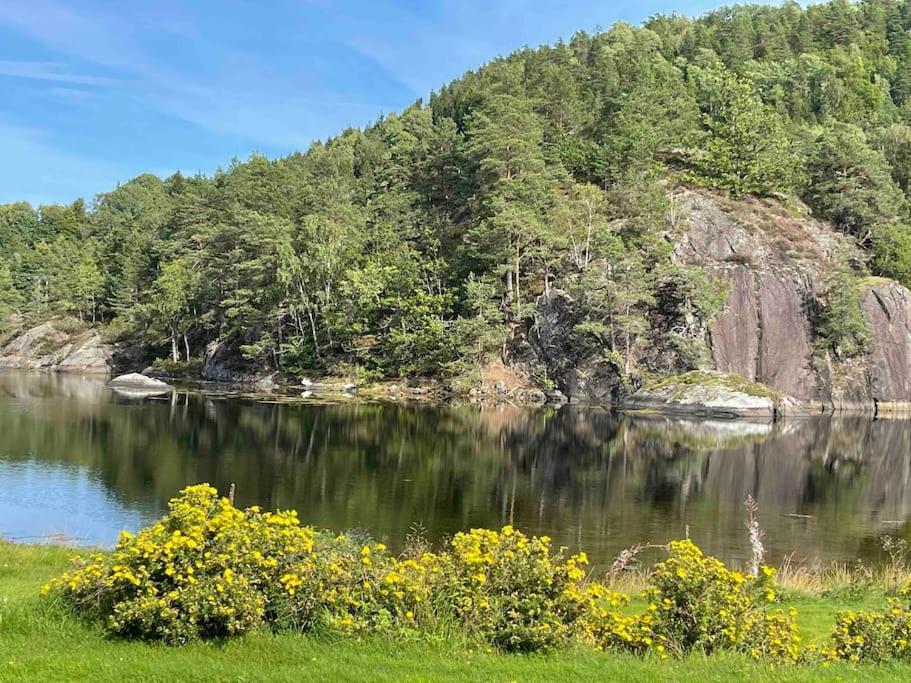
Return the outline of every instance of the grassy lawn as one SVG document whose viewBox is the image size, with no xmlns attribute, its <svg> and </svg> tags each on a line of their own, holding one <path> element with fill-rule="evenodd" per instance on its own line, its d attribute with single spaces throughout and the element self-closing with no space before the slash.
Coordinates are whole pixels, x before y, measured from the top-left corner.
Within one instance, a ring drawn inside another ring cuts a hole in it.
<svg viewBox="0 0 911 683">
<path fill-rule="evenodd" d="M 471 650 L 462 644 L 417 642 L 407 643 L 378 640 L 324 639 L 287 634 L 259 633 L 223 644 L 215 643 L 176 647 L 112 640 L 37 595 L 42 582 L 66 568 L 70 551 L 61 547 L 0 545 L 0 681 L 252 681 L 353 680 L 404 681 L 446 680 L 543 681 L 607 680 L 616 681 L 668 680 L 678 681 L 793 680 L 911 680 L 911 665 L 803 667 L 777 668 L 736 656 L 690 657 L 680 661 L 664 661 L 577 650 L 544 656 L 505 655 Z M 856 599 L 801 597 L 788 602 L 799 610 L 802 631 L 809 642 L 825 637 L 837 609 L 881 605 L 882 598 L 872 595 Z"/>
</svg>

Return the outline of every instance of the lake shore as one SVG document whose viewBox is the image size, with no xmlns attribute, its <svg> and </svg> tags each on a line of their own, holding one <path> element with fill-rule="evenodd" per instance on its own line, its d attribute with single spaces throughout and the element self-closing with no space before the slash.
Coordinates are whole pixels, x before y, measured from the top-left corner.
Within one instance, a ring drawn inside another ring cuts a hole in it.
<svg viewBox="0 0 911 683">
<path fill-rule="evenodd" d="M 221 680 L 272 681 L 326 680 L 428 681 L 505 680 L 543 681 L 558 680 L 665 680 L 688 681 L 735 680 L 907 680 L 911 673 L 910 664 L 853 665 L 841 664 L 784 667 L 754 662 L 740 655 L 691 656 L 670 661 L 577 649 L 545 655 L 507 655 L 479 649 L 457 641 L 392 641 L 380 638 L 349 638 L 304 636 L 260 631 L 229 642 L 198 643 L 179 647 L 115 639 L 105 636 L 98 627 L 87 625 L 58 604 L 38 597 L 41 584 L 68 568 L 68 558 L 77 551 L 61 546 L 28 546 L 0 543 L 0 679 L 7 681 L 64 681 L 85 677 L 97 681 L 198 681 Z M 865 589 L 858 592 L 839 592 L 826 596 L 803 594 L 787 600 L 798 609 L 801 630 L 807 643 L 818 642 L 830 631 L 836 611 L 879 606 L 883 600 L 882 591 Z"/>
</svg>

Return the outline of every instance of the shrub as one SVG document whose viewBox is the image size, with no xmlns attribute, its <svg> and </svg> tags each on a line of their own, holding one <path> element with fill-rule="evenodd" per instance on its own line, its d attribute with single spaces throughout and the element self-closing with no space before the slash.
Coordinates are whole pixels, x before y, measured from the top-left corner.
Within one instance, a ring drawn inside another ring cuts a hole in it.
<svg viewBox="0 0 911 683">
<path fill-rule="evenodd" d="M 305 632 L 319 625 L 348 633 L 372 631 L 406 630 L 429 624 L 435 617 L 434 611 L 429 605 L 433 585 L 440 572 L 439 558 L 431 553 L 424 553 L 417 559 L 400 559 L 390 556 L 382 543 L 359 543 L 345 535 L 318 540 L 314 553 L 301 558 L 280 577 L 282 593 L 275 601 L 277 607 L 276 622 Z"/>
<path fill-rule="evenodd" d="M 112 633 L 127 637 L 182 643 L 198 639 L 234 637 L 260 626 L 308 631 L 325 628 L 342 633 L 426 634 L 452 626 L 471 637 L 508 652 L 546 651 L 572 642 L 668 657 L 698 649 L 707 653 L 726 648 L 776 660 L 797 660 L 799 639 L 792 616 L 764 609 L 776 599 L 773 570 L 764 567 L 758 578 L 747 577 L 706 556 L 689 540 L 670 543 L 668 559 L 654 567 L 647 611 L 641 614 L 624 614 L 628 598 L 586 577 L 587 556 L 552 552 L 550 538 L 527 536 L 507 525 L 499 531 L 478 529 L 456 534 L 448 546 L 436 554 L 423 545 L 400 557 L 392 556 L 384 545 L 350 535 L 331 536 L 300 525 L 295 512 L 264 512 L 255 507 L 240 511 L 208 485 L 191 486 L 170 502 L 166 517 L 135 536 L 123 532 L 113 552 L 77 561 L 77 567 L 44 587 L 85 616 L 100 621 Z M 906 633 L 896 619 L 890 629 L 871 618 L 884 633 Z M 848 651 L 834 646 L 832 657 Z"/>
<path fill-rule="evenodd" d="M 295 512 L 265 513 L 254 507 L 242 512 L 207 485 L 189 487 L 169 503 L 169 513 L 162 520 L 135 536 L 124 531 L 112 554 L 97 554 L 46 586 L 46 592 L 57 591 L 82 613 L 102 620 L 112 632 L 124 636 L 180 642 L 201 638 L 227 637 L 240 634 L 262 623 L 269 607 L 267 600 L 288 565 L 313 553 L 314 531 L 300 526 Z"/>
<path fill-rule="evenodd" d="M 600 591 L 591 592 L 585 583 L 585 566 L 588 561 L 584 553 L 566 558 L 560 552 L 552 556 L 549 537 L 529 537 L 507 525 L 500 531 L 478 529 L 456 534 L 450 545 L 450 553 L 444 559 L 444 588 L 456 619 L 500 649 L 522 652 L 550 649 L 564 643 L 583 629 L 583 620 L 600 597 Z"/>
<path fill-rule="evenodd" d="M 630 621 L 608 614 L 608 622 L 600 631 L 600 645 L 636 651 L 651 648 L 662 654 L 668 653 L 680 655 L 696 650 L 709 654 L 717 650 L 734 650 L 746 652 L 754 657 L 766 656 L 778 659 L 796 660 L 799 654 L 799 637 L 793 613 L 767 612 L 764 607 L 776 599 L 773 568 L 763 567 L 759 577 L 753 578 L 727 568 L 717 559 L 705 556 L 693 542 L 686 540 L 670 542 L 668 559 L 656 565 L 649 579 L 653 586 L 644 593 L 649 602 L 647 610 Z"/>
<path fill-rule="evenodd" d="M 174 361 L 170 359 L 158 358 L 153 361 L 152 366 L 155 370 L 171 377 L 177 377 L 198 378 L 203 368 L 203 362 L 197 359 L 186 361 Z"/>
<path fill-rule="evenodd" d="M 822 654 L 829 659 L 855 662 L 868 661 L 872 662 L 893 659 L 911 659 L 911 586 L 910 582 L 901 591 L 901 599 L 889 599 L 886 611 L 868 611 L 859 613 L 852 611 L 844 611 L 837 615 L 834 630 Z"/>
</svg>

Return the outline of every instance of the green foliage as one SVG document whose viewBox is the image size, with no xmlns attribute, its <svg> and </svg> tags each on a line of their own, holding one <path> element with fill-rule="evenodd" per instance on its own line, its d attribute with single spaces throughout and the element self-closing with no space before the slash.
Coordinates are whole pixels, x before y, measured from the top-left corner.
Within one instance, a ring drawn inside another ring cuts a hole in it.
<svg viewBox="0 0 911 683">
<path fill-rule="evenodd" d="M 87 618 L 101 621 L 110 632 L 127 637 L 181 643 L 193 640 L 236 636 L 263 624 L 302 631 L 324 628 L 343 633 L 388 631 L 400 633 L 434 627 L 449 618 L 482 640 L 507 651 L 536 651 L 566 644 L 577 632 L 577 626 L 605 591 L 589 592 L 584 582 L 585 554 L 567 558 L 551 554 L 549 538 L 530 538 L 508 526 L 501 531 L 476 530 L 456 535 L 447 551 L 438 554 L 419 549 L 398 559 L 390 555 L 384 545 L 343 535 L 334 537 L 300 526 L 295 512 L 263 512 L 256 507 L 241 511 L 207 485 L 190 486 L 169 503 L 169 514 L 136 536 L 123 532 L 113 553 L 77 558 L 75 569 L 48 583 L 43 592 L 60 596 Z"/>
<path fill-rule="evenodd" d="M 384 545 L 351 535 L 332 536 L 301 526 L 294 512 L 264 512 L 255 507 L 240 511 L 208 485 L 191 486 L 170 502 L 168 515 L 136 536 L 124 532 L 113 552 L 77 557 L 75 569 L 47 583 L 42 592 L 59 597 L 86 619 L 101 622 L 108 631 L 128 638 L 160 640 L 170 643 L 237 636 L 260 626 L 298 631 L 364 635 L 384 634 L 404 639 L 458 629 L 468 640 L 511 652 L 538 652 L 579 644 L 667 657 L 698 651 L 708 655 L 726 650 L 742 652 L 757 659 L 793 662 L 800 658 L 799 637 L 793 610 L 786 614 L 768 607 L 778 599 L 773 568 L 763 567 L 756 578 L 729 569 L 688 540 L 669 543 L 668 557 L 650 572 L 644 612 L 629 613 L 629 598 L 586 576 L 587 556 L 553 553 L 547 537 L 529 537 L 508 525 L 499 531 L 478 529 L 456 534 L 443 550 L 435 552 L 421 542 L 414 543 L 399 557 L 392 556 Z"/>
<path fill-rule="evenodd" d="M 568 643 L 596 600 L 602 598 L 603 590 L 590 591 L 584 584 L 586 559 L 585 553 L 567 558 L 552 555 L 549 537 L 528 537 L 507 525 L 500 532 L 482 529 L 456 534 L 451 543 L 449 554 L 444 557 L 442 590 L 460 622 L 502 650 L 520 652 L 548 650 Z"/>
<path fill-rule="evenodd" d="M 892 179 L 887 162 L 881 154 L 868 146 L 863 131 L 855 126 L 837 123 L 825 128 L 817 139 L 808 161 L 808 182 L 805 199 L 814 211 L 832 222 L 834 226 L 856 237 L 863 243 L 869 242 L 876 226 L 894 221 L 903 209 L 904 197 Z"/>
<path fill-rule="evenodd" d="M 764 606 L 775 601 L 777 596 L 774 580 L 774 569 L 764 566 L 757 579 L 728 569 L 717 559 L 706 556 L 689 540 L 672 542 L 669 546 L 669 558 L 655 566 L 650 579 L 653 586 L 646 595 L 650 605 L 640 620 L 646 623 L 656 639 L 677 654 L 697 650 L 709 653 L 724 649 L 743 650 L 757 658 L 761 656 L 793 661 L 798 658 L 800 639 L 794 619 L 795 613 L 788 615 L 766 611 Z"/>
<path fill-rule="evenodd" d="M 702 72 L 697 72 L 696 81 L 702 96 L 703 120 L 708 133 L 705 154 L 696 159 L 695 179 L 705 184 L 725 189 L 736 195 L 750 194 L 763 195 L 788 192 L 794 186 L 799 160 L 793 153 L 779 115 L 762 102 L 752 83 L 721 67 L 714 66 Z"/>
<path fill-rule="evenodd" d="M 863 352 L 871 342 L 870 331 L 862 313 L 860 305 L 861 287 L 861 280 L 850 271 L 840 271 L 830 277 L 825 294 L 816 303 L 816 309 L 814 317 L 814 330 L 817 336 L 817 345 L 821 350 L 832 353 L 838 358 L 850 358 Z"/>
<path fill-rule="evenodd" d="M 907 224 L 890 223 L 876 228 L 872 234 L 871 261 L 871 269 L 876 273 L 896 280 L 906 287 L 911 287 L 911 230 Z"/>
<path fill-rule="evenodd" d="M 86 615 L 101 620 L 111 632 L 131 637 L 180 643 L 200 638 L 217 638 L 238 635 L 262 623 L 266 613 L 266 592 L 276 585 L 288 565 L 313 549 L 313 531 L 300 527 L 293 513 L 261 513 L 255 508 L 241 512 L 206 485 L 185 488 L 180 497 L 170 501 L 168 516 L 136 536 L 124 532 L 112 554 L 98 554 L 78 562 L 75 570 L 46 585 L 46 592 L 56 591 Z"/>
<path fill-rule="evenodd" d="M 21 307 L 23 298 L 14 284 L 9 267 L 4 263 L 0 262 L 0 330 L 3 330 L 6 323 Z"/>
</svg>

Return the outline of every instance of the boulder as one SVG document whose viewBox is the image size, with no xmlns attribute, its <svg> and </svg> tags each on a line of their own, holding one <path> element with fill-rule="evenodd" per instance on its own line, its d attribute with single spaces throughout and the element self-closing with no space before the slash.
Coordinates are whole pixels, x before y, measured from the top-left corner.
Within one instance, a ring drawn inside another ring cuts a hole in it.
<svg viewBox="0 0 911 683">
<path fill-rule="evenodd" d="M 130 386 L 144 388 L 172 388 L 167 383 L 159 379 L 139 373 L 129 373 L 118 376 L 109 382 L 109 386 Z"/>
<path fill-rule="evenodd" d="M 128 373 L 115 378 L 108 383 L 108 386 L 123 393 L 153 395 L 158 395 L 171 392 L 174 389 L 168 384 L 158 379 L 138 373 Z"/>
</svg>

